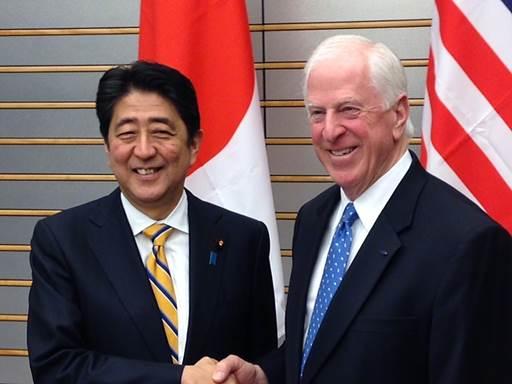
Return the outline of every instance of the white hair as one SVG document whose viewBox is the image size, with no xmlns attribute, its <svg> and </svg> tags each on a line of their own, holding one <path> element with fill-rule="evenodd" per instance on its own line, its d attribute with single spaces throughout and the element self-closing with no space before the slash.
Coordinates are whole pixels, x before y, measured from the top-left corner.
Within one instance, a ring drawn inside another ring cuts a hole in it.
<svg viewBox="0 0 512 384">
<path fill-rule="evenodd" d="M 367 55 L 371 83 L 383 98 L 385 108 L 390 108 L 398 99 L 402 95 L 407 95 L 407 81 L 404 69 L 399 59 L 387 46 L 382 43 L 373 41 L 362 36 L 356 35 L 336 35 L 322 41 L 315 49 L 306 63 L 304 70 L 304 82 L 303 87 L 304 99 L 307 95 L 307 82 L 313 68 L 319 63 L 326 60 L 336 58 L 342 60 L 343 55 L 350 55 L 353 51 L 361 52 L 362 47 Z M 410 138 L 414 132 L 414 128 L 409 118 L 406 125 L 406 133 Z"/>
</svg>

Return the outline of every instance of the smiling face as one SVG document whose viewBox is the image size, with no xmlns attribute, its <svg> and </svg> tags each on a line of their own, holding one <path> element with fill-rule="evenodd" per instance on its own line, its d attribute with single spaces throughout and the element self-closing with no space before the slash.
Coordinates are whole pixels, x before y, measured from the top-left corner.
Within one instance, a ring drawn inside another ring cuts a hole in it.
<svg viewBox="0 0 512 384">
<path fill-rule="evenodd" d="M 306 105 L 308 110 L 313 145 L 318 158 L 336 183 L 343 188 L 346 195 L 353 201 L 357 198 L 396 163 L 407 149 L 407 139 L 403 133 L 408 115 L 407 99 L 405 95 L 399 98 L 395 104 L 386 109 L 384 101 L 374 86 L 372 86 L 366 57 L 361 51 L 353 54 L 321 60 L 312 68 L 307 83 Z"/>
<path fill-rule="evenodd" d="M 108 142 L 105 146 L 110 166 L 115 175 L 123 193 L 133 205 L 150 217 L 156 220 L 164 218 L 173 210 L 183 193 L 185 177 L 190 166 L 195 162 L 201 141 L 201 131 L 189 142 L 186 127 L 172 103 L 155 93 L 133 90 L 115 104 L 108 134 Z"/>
</svg>

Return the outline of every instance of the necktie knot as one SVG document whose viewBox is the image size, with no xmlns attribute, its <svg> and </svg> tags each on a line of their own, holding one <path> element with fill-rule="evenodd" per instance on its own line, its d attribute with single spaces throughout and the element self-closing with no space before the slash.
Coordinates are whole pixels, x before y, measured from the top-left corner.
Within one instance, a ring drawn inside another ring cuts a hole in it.
<svg viewBox="0 0 512 384">
<path fill-rule="evenodd" d="M 152 241 L 154 245 L 158 247 L 163 245 L 170 235 L 173 228 L 168 225 L 164 224 L 155 223 L 144 229 L 143 233 L 147 237 Z"/>
<path fill-rule="evenodd" d="M 352 202 L 348 203 L 344 210 L 342 217 L 342 222 L 346 224 L 350 228 L 358 217 L 358 214 Z"/>
</svg>

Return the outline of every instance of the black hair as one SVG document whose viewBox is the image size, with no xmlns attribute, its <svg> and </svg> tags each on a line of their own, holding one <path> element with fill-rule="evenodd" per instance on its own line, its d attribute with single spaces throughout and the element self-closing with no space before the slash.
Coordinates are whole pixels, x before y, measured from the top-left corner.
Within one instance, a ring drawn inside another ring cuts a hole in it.
<svg viewBox="0 0 512 384">
<path fill-rule="evenodd" d="M 153 92 L 172 103 L 186 126 L 188 135 L 188 143 L 192 143 L 200 128 L 200 117 L 196 93 L 190 80 L 176 69 L 155 62 L 135 61 L 129 65 L 115 67 L 105 72 L 99 82 L 96 98 L 96 112 L 100 125 L 100 131 L 104 141 L 108 144 L 108 133 L 115 105 L 125 96 L 134 90 Z"/>
</svg>

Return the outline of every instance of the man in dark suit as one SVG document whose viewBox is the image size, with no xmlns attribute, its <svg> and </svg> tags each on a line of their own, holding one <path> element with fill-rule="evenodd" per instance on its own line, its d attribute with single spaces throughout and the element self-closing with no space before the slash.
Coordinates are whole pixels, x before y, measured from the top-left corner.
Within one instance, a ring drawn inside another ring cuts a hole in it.
<svg viewBox="0 0 512 384">
<path fill-rule="evenodd" d="M 220 383 L 228 373 L 234 373 L 240 383 L 332 383 L 355 384 L 383 383 L 404 384 L 491 384 L 511 382 L 512 241 L 510 235 L 473 203 L 445 183 L 425 172 L 414 154 L 408 151 L 409 110 L 405 74 L 398 58 L 385 46 L 358 36 L 344 35 L 326 39 L 314 52 L 305 67 L 305 100 L 316 154 L 336 184 L 303 206 L 298 213 L 293 239 L 293 268 L 290 282 L 286 315 L 286 342 L 281 348 L 254 365 L 232 355 L 219 364 L 213 378 Z"/>
<path fill-rule="evenodd" d="M 269 235 L 264 224 L 200 200 L 184 188 L 185 177 L 199 150 L 202 134 L 195 91 L 189 80 L 176 70 L 155 63 L 137 62 L 129 66 L 119 67 L 106 71 L 99 84 L 96 107 L 108 160 L 120 187 L 107 196 L 40 221 L 35 227 L 32 243 L 31 260 L 33 283 L 29 298 L 28 343 L 31 368 L 35 383 L 196 383 L 210 381 L 212 360 L 204 359 L 194 366 L 204 354 L 219 359 L 233 352 L 252 360 L 276 347 L 275 307 L 269 261 Z"/>
</svg>

